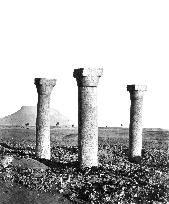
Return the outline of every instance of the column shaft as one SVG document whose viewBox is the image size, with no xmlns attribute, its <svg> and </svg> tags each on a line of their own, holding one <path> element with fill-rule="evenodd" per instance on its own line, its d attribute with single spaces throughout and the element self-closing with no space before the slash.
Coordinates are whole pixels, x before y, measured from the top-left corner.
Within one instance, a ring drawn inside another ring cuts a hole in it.
<svg viewBox="0 0 169 204">
<path fill-rule="evenodd" d="M 130 117 L 129 136 L 129 155 L 130 159 L 137 159 L 141 158 L 142 146 L 142 120 L 143 102 L 143 97 L 144 91 L 146 91 L 147 86 L 133 85 L 129 85 L 128 84 L 127 89 L 130 93 L 131 104 L 130 109 Z"/>
<path fill-rule="evenodd" d="M 141 156 L 142 144 L 142 111 L 143 99 L 131 100 L 130 115 L 130 119 L 129 136 L 129 146 L 130 156 L 133 157 L 137 156 Z"/>
<path fill-rule="evenodd" d="M 35 80 L 35 84 L 37 88 L 38 96 L 37 112 L 36 125 L 36 156 L 39 158 L 51 159 L 50 140 L 50 98 L 51 92 L 56 83 L 56 80 L 54 79 L 51 80 L 43 78 L 36 78 Z"/>
<path fill-rule="evenodd" d="M 97 114 L 97 88 L 95 87 L 79 87 L 78 90 L 78 102 L 79 100 L 78 107 L 78 137 L 78 148 L 79 153 L 78 158 L 79 156 L 79 161 L 81 161 L 81 166 L 89 166 L 87 167 L 93 166 L 97 166 L 98 164 L 98 135 Z"/>
<path fill-rule="evenodd" d="M 38 95 L 37 113 L 36 126 L 36 156 L 39 158 L 43 158 L 50 159 L 51 155 L 50 148 L 50 97 L 46 95 Z"/>
<path fill-rule="evenodd" d="M 87 167 L 98 166 L 98 135 L 97 114 L 97 87 L 98 83 L 103 71 L 102 69 L 86 69 L 80 68 L 82 69 L 75 69 L 74 72 L 74 77 L 76 78 L 78 87 L 78 157 L 79 163 L 81 168 Z"/>
</svg>

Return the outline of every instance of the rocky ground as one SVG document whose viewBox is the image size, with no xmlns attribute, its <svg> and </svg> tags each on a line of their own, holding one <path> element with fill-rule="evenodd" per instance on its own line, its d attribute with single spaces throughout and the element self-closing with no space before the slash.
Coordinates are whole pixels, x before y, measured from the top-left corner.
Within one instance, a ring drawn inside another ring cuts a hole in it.
<svg viewBox="0 0 169 204">
<path fill-rule="evenodd" d="M 28 187 L 24 187 L 27 185 L 23 185 L 19 182 L 16 182 L 17 176 L 21 176 L 21 172 L 24 173 L 24 171 L 29 172 L 29 170 L 33 172 L 34 172 L 31 177 L 30 179 L 40 178 L 44 177 L 45 172 L 50 168 L 42 163 L 41 163 L 36 160 L 29 158 L 22 158 L 15 156 L 10 155 L 10 157 L 8 154 L 6 155 L 1 156 L 0 167 L 0 203 L 7 204 L 47 204 L 45 203 L 53 204 L 57 204 L 55 203 L 61 204 L 65 203 L 66 204 L 70 203 L 68 200 L 56 191 L 52 191 L 48 192 L 44 191 L 38 191 L 38 189 L 33 189 Z M 20 179 L 24 179 L 22 178 L 20 177 Z"/>
<path fill-rule="evenodd" d="M 118 204 L 125 203 L 134 204 L 141 203 L 160 204 L 169 202 L 169 192 L 168 137 L 168 133 L 158 135 L 150 135 L 143 139 L 143 153 L 142 160 L 138 163 L 131 162 L 128 158 L 128 143 L 127 138 L 124 133 L 113 136 L 111 134 L 111 130 L 104 131 L 99 138 L 99 167 L 87 168 L 82 170 L 78 168 L 77 158 L 78 154 L 77 141 L 77 135 L 73 133 L 62 134 L 60 129 L 57 135 L 61 137 L 56 137 L 53 131 L 52 136 L 52 157 L 50 161 L 44 160 L 38 160 L 35 156 L 35 142 L 27 135 L 21 140 L 19 137 L 19 131 L 17 130 L 17 137 L 12 137 L 17 141 L 1 138 L 0 154 L 1 158 L 0 172 L 1 194 L 2 200 L 9 204 L 15 201 L 15 204 L 26 203 L 62 203 L 93 203 Z"/>
</svg>

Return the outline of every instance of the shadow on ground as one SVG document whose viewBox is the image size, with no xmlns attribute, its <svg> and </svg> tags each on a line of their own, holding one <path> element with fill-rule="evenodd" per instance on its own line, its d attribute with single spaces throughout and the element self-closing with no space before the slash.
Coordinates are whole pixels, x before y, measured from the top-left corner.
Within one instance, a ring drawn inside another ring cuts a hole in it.
<svg viewBox="0 0 169 204">
<path fill-rule="evenodd" d="M 0 203 L 7 204 L 47 204 L 45 203 L 53 204 L 57 203 L 58 204 L 67 204 L 72 203 L 66 199 L 63 195 L 58 193 L 57 191 L 47 192 L 40 192 L 36 190 L 32 190 L 18 183 L 8 181 L 4 181 L 3 178 L 0 178 Z M 4 152 L 11 155 L 16 154 L 22 158 L 18 159 L 14 159 L 12 163 L 15 166 L 19 166 L 19 168 L 34 168 L 47 169 L 48 167 L 52 169 L 53 168 L 66 168 L 71 166 L 75 166 L 78 165 L 74 163 L 64 164 L 57 162 L 52 161 L 43 159 L 36 159 L 34 155 L 30 155 L 28 158 L 22 157 L 28 155 L 21 151 L 20 149 L 11 147 L 5 143 L 0 143 L 1 149 L 1 155 L 3 155 L 3 149 L 4 147 Z M 1 166 L 1 170 L 3 170 L 2 168 Z"/>
</svg>

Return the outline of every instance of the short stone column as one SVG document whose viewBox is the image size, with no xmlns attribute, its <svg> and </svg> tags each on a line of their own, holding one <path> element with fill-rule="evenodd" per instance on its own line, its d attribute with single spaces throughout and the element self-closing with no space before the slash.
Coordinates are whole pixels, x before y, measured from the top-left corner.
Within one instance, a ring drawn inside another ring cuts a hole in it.
<svg viewBox="0 0 169 204">
<path fill-rule="evenodd" d="M 56 81 L 55 79 L 35 78 L 35 80 L 34 82 L 36 86 L 38 94 L 37 114 L 36 123 L 36 155 L 39 159 L 40 158 L 50 159 L 51 155 L 50 144 L 50 98 L 51 92 L 56 83 Z"/>
<path fill-rule="evenodd" d="M 143 85 L 128 85 L 126 90 L 130 92 L 131 107 L 130 105 L 130 117 L 129 136 L 129 156 L 131 160 L 136 161 L 140 161 L 141 157 L 142 147 L 142 115 L 143 103 L 143 99 L 144 91 L 148 90 L 147 89 L 147 86 Z"/>
<path fill-rule="evenodd" d="M 81 168 L 87 167 L 98 166 L 98 133 L 97 112 L 97 87 L 98 83 L 103 71 L 104 70 L 100 68 L 96 69 L 92 69 L 88 68 L 88 69 L 81 68 L 79 69 L 75 69 L 73 75 L 75 79 L 76 77 L 78 88 L 78 157 L 79 163 Z"/>
</svg>

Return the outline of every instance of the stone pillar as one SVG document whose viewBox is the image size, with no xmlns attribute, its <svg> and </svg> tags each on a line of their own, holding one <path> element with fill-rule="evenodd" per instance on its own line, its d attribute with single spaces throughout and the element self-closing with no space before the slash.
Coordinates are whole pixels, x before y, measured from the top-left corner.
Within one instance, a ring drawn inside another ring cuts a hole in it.
<svg viewBox="0 0 169 204">
<path fill-rule="evenodd" d="M 130 92 L 131 107 L 130 105 L 130 117 L 129 136 L 129 156 L 131 160 L 133 160 L 140 161 L 141 157 L 142 145 L 142 117 L 143 99 L 144 91 L 148 90 L 146 89 L 148 88 L 144 85 L 128 85 L 126 90 Z"/>
<path fill-rule="evenodd" d="M 50 146 L 50 98 L 51 92 L 56 83 L 56 81 L 55 79 L 35 78 L 35 80 L 34 82 L 36 86 L 38 94 L 37 114 L 36 123 L 36 155 L 39 159 L 40 158 L 50 159 L 51 155 Z"/>
<path fill-rule="evenodd" d="M 81 68 L 79 69 L 75 69 L 73 75 L 75 79 L 76 77 L 78 88 L 78 157 L 79 163 L 81 168 L 87 167 L 98 166 L 98 134 L 97 113 L 97 87 L 98 83 L 103 71 L 104 70 L 100 68 L 96 69 L 89 69 L 91 68 L 85 69 Z"/>
</svg>

